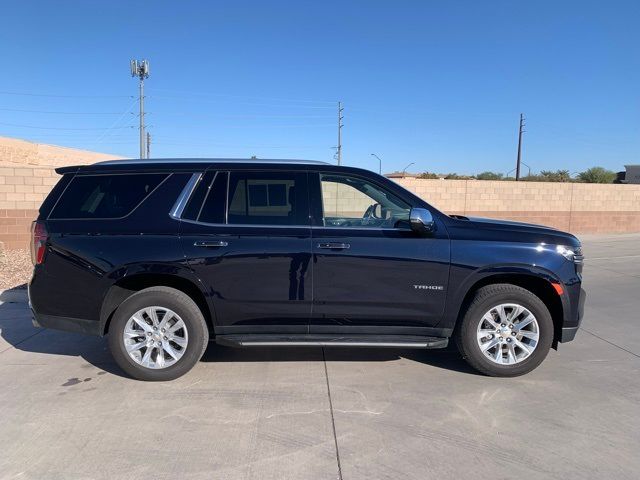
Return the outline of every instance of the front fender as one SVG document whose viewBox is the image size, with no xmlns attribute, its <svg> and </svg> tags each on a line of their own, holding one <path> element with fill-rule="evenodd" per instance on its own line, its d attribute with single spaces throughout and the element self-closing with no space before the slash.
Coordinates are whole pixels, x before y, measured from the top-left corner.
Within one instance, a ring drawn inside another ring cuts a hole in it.
<svg viewBox="0 0 640 480">
<path fill-rule="evenodd" d="M 474 289 L 476 285 L 484 283 L 493 276 L 499 282 L 501 278 L 517 276 L 528 277 L 534 277 L 552 283 L 563 285 L 561 278 L 554 272 L 540 265 L 516 264 L 498 264 L 481 267 L 470 272 L 468 268 L 452 265 L 450 286 L 455 286 L 455 288 L 450 288 L 447 297 L 445 312 L 439 327 L 453 329 L 464 306 L 465 299 L 470 291 Z M 560 297 L 564 312 L 568 312 L 568 298 L 565 291 Z"/>
</svg>

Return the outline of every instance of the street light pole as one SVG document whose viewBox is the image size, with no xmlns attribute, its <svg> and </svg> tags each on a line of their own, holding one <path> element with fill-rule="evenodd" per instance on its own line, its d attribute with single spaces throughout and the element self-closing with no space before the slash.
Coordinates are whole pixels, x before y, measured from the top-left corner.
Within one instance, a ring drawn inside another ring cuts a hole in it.
<svg viewBox="0 0 640 480">
<path fill-rule="evenodd" d="M 411 167 L 410 166 L 415 164 L 415 162 L 413 162 L 409 164 L 403 169 L 402 173 L 403 175 L 403 179 L 405 176 L 407 168 Z"/>
<path fill-rule="evenodd" d="M 381 176 L 382 172 L 382 161 L 379 156 L 373 153 L 370 154 L 379 160 L 379 173 Z"/>
</svg>

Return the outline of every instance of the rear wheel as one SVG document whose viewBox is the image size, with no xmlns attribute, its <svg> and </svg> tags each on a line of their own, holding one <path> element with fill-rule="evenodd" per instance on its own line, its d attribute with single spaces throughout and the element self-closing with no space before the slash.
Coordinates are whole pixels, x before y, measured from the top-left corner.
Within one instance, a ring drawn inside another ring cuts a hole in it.
<svg viewBox="0 0 640 480">
<path fill-rule="evenodd" d="M 109 343 L 112 354 L 119 366 L 132 377 L 143 380 L 158 381 L 172 380 L 188 372 L 201 359 L 208 342 L 208 330 L 202 312 L 191 298 L 181 291 L 167 287 L 152 287 L 140 291 L 127 298 L 118 308 L 114 314 L 109 331 Z"/>
<path fill-rule="evenodd" d="M 497 284 L 484 287 L 477 291 L 466 312 L 456 333 L 456 342 L 461 353 L 470 365 L 486 375 L 510 377 L 526 374 L 534 369 L 546 358 L 552 342 L 554 331 L 552 318 L 545 304 L 533 293 L 523 288 L 509 284 Z"/>
</svg>

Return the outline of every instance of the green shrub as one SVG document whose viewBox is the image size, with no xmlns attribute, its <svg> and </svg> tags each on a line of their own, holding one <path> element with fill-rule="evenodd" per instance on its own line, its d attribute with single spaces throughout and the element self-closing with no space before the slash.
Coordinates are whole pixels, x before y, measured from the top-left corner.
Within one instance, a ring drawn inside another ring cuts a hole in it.
<svg viewBox="0 0 640 480">
<path fill-rule="evenodd" d="M 503 178 L 503 174 L 489 171 L 484 171 L 486 172 L 481 172 L 480 174 L 476 175 L 476 179 L 481 180 L 502 180 Z"/>
<path fill-rule="evenodd" d="M 417 178 L 422 179 L 438 179 L 440 178 L 437 174 L 429 172 L 423 172 L 417 176 Z"/>
<path fill-rule="evenodd" d="M 602 167 L 592 167 L 585 171 L 579 173 L 578 178 L 582 181 L 586 183 L 612 183 L 616 178 L 616 173 L 610 170 L 608 170 Z"/>
</svg>

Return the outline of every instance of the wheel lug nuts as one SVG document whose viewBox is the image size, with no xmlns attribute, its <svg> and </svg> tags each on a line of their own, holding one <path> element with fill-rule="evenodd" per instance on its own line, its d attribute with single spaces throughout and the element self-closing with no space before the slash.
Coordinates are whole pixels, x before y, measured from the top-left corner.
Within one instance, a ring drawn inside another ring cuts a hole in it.
<svg viewBox="0 0 640 480">
<path fill-rule="evenodd" d="M 502 323 L 501 326 L 502 327 L 504 328 L 506 325 L 505 323 Z"/>
<path fill-rule="evenodd" d="M 164 336 L 163 339 L 166 340 L 169 338 L 166 336 Z"/>
<path fill-rule="evenodd" d="M 511 332 L 511 335 L 514 336 L 516 335 L 516 332 Z"/>
<path fill-rule="evenodd" d="M 164 327 L 163 329 L 162 327 L 161 332 L 164 333 L 165 331 Z"/>
<path fill-rule="evenodd" d="M 507 342 L 510 343 L 511 343 L 512 339 L 511 338 L 507 338 Z"/>
</svg>

